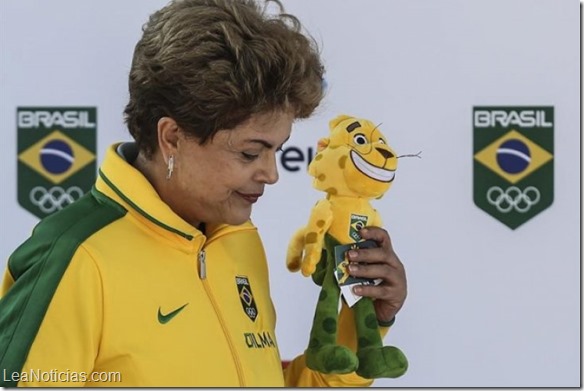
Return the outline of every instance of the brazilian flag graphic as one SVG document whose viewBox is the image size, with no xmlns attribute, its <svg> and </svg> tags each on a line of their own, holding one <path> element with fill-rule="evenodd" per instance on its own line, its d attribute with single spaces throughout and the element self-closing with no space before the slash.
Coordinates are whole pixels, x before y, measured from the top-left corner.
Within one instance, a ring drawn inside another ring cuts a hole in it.
<svg viewBox="0 0 584 391">
<path fill-rule="evenodd" d="M 510 228 L 515 229 L 547 208 L 552 204 L 554 196 L 554 107 L 525 107 L 473 107 L 474 135 L 474 156 L 473 171 L 474 201 L 477 206 Z"/>
<path fill-rule="evenodd" d="M 367 225 L 368 221 L 368 216 L 361 215 L 355 214 L 351 214 L 349 228 L 349 236 L 356 242 L 361 241 L 362 237 L 360 236 L 359 231 Z"/>
<path fill-rule="evenodd" d="M 95 107 L 18 107 L 17 112 L 17 152 L 18 202 L 22 207 L 41 219 L 63 208 L 79 198 L 85 193 L 90 190 L 96 179 L 96 149 L 97 113 Z"/>
</svg>

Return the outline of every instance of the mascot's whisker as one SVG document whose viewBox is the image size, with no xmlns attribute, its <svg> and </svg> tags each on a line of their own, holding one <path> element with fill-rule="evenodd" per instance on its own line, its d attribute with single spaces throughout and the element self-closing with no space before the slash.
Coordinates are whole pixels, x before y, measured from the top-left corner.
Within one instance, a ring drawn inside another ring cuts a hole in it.
<svg viewBox="0 0 584 391">
<path fill-rule="evenodd" d="M 417 152 L 419 153 L 413 154 L 409 154 L 401 155 L 397 157 L 398 159 L 404 157 L 414 157 L 421 158 L 421 156 L 420 156 L 422 152 L 422 151 Z"/>
</svg>

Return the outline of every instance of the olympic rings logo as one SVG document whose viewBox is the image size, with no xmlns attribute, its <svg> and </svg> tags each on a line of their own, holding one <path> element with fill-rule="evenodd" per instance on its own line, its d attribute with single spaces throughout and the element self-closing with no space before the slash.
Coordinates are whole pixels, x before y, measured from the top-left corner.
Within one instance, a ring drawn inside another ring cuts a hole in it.
<svg viewBox="0 0 584 391">
<path fill-rule="evenodd" d="M 526 187 L 523 191 L 516 186 L 512 186 L 504 190 L 497 186 L 492 186 L 487 192 L 486 197 L 488 202 L 496 207 L 499 212 L 503 213 L 507 213 L 514 210 L 520 213 L 526 213 L 529 209 L 540 201 L 541 196 L 539 190 L 533 186 Z"/>
<path fill-rule="evenodd" d="M 29 197 L 31 202 L 43 212 L 48 214 L 61 209 L 78 199 L 84 194 L 83 190 L 76 186 L 73 186 L 66 190 L 58 186 L 53 187 L 48 190 L 41 186 L 37 186 L 31 190 Z"/>
</svg>

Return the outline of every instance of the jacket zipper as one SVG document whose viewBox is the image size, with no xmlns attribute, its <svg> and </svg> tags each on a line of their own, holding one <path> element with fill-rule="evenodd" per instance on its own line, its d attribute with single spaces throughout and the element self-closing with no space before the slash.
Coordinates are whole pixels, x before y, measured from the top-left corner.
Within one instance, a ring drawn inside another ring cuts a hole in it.
<svg viewBox="0 0 584 391">
<path fill-rule="evenodd" d="M 206 278 L 206 255 L 205 250 L 201 250 L 199 253 L 198 257 L 199 265 L 199 275 L 201 280 L 205 280 Z"/>
<path fill-rule="evenodd" d="M 218 304 L 215 300 L 210 287 L 206 278 L 207 273 L 206 268 L 206 254 L 205 250 L 201 250 L 198 255 L 199 269 L 199 275 L 206 293 L 210 301 L 218 319 L 229 346 L 236 367 L 236 371 L 238 375 L 240 386 L 241 387 L 245 386 L 245 382 L 242 367 L 234 345 L 226 326 L 226 324 L 219 310 Z"/>
</svg>

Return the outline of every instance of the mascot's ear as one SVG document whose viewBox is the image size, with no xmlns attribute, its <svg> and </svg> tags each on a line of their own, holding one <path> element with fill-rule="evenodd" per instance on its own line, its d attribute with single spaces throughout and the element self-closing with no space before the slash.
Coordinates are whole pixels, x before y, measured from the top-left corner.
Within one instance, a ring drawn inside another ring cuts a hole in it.
<svg viewBox="0 0 584 391">
<path fill-rule="evenodd" d="M 322 151 L 329 145 L 330 141 L 330 139 L 328 138 L 322 138 L 318 140 L 317 147 L 317 152 L 321 152 Z"/>
<path fill-rule="evenodd" d="M 343 121 L 347 119 L 353 118 L 355 117 L 348 115 L 343 114 L 339 115 L 330 121 L 329 122 L 329 129 L 332 130 L 337 126 Z"/>
</svg>

